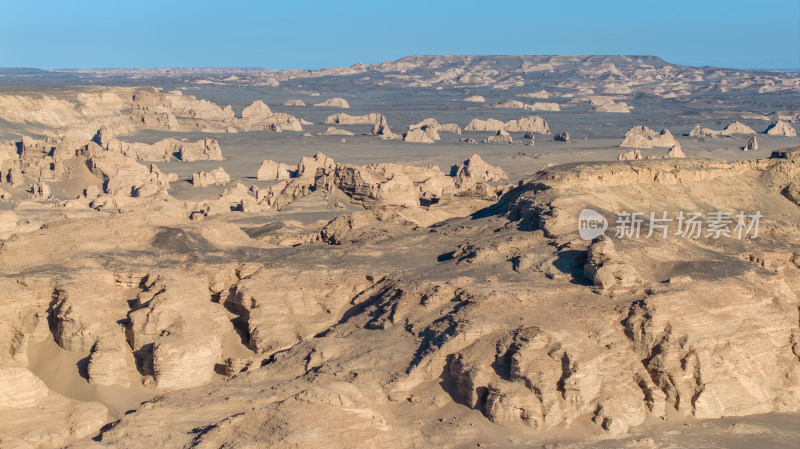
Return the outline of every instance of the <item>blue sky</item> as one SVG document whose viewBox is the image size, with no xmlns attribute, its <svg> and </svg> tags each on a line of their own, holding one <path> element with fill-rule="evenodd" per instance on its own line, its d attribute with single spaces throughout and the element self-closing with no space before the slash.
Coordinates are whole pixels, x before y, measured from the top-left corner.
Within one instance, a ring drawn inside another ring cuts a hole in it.
<svg viewBox="0 0 800 449">
<path fill-rule="evenodd" d="M 308 69 L 378 62 L 415 54 L 653 54 L 674 63 L 742 68 L 800 68 L 800 0 L 774 0 L 761 7 L 760 2 L 732 0 L 616 1 L 611 0 L 577 1 L 434 1 L 290 1 L 78 0 L 74 1 L 0 0 L 0 67 L 77 68 L 158 67 L 224 67 L 228 66 Z"/>
</svg>

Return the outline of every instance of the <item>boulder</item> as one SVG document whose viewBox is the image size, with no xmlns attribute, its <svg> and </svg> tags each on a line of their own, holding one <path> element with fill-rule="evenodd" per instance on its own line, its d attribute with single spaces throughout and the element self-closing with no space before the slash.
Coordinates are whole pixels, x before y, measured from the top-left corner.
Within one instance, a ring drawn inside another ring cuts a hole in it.
<svg viewBox="0 0 800 449">
<path fill-rule="evenodd" d="M 482 96 L 478 95 L 474 95 L 464 99 L 463 101 L 467 102 L 480 103 L 484 103 L 486 99 Z"/>
<path fill-rule="evenodd" d="M 284 106 L 293 107 L 297 107 L 306 106 L 304 102 L 302 100 L 296 99 L 289 99 L 291 100 L 287 100 L 284 104 Z"/>
</svg>

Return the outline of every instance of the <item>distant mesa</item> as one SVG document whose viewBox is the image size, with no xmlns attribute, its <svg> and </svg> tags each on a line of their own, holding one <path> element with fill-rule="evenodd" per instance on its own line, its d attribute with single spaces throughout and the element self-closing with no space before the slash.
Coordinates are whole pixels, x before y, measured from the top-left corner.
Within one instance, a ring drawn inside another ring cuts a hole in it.
<svg viewBox="0 0 800 449">
<path fill-rule="evenodd" d="M 486 99 L 482 96 L 478 95 L 474 95 L 464 99 L 463 101 L 467 102 L 480 103 L 484 103 Z"/>
</svg>

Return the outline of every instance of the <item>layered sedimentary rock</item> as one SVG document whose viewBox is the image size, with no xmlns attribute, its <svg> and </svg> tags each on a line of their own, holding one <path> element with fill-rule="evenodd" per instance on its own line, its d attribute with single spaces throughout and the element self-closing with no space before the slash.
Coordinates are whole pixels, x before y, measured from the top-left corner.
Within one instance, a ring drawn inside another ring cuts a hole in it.
<svg viewBox="0 0 800 449">
<path fill-rule="evenodd" d="M 318 271 L 314 272 L 275 267 L 262 269 L 237 283 L 227 301 L 246 319 L 249 335 L 249 347 L 259 353 L 271 353 L 288 348 L 301 341 L 309 338 L 332 325 L 356 295 L 371 284 L 370 279 L 363 274 L 340 271 Z"/>
<path fill-rule="evenodd" d="M 228 322 L 223 310 L 211 301 L 208 285 L 199 279 L 177 277 L 173 275 L 163 278 L 148 279 L 146 288 L 136 299 L 136 306 L 129 314 L 129 324 L 127 330 L 128 341 L 133 349 L 149 354 L 143 361 L 144 371 L 153 375 L 157 388 L 168 389 L 186 388 L 204 384 L 214 376 L 214 366 L 221 361 L 221 332 Z"/>
</svg>

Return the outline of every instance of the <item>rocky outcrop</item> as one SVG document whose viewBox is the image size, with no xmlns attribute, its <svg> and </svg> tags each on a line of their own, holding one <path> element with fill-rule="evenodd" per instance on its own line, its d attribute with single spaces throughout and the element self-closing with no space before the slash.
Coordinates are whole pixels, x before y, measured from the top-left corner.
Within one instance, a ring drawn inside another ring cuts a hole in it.
<svg viewBox="0 0 800 449">
<path fill-rule="evenodd" d="M 474 154 L 467 159 L 463 161 L 457 166 L 452 166 L 451 171 L 455 176 L 457 185 L 463 185 L 469 182 L 501 182 L 508 179 L 507 174 L 500 168 L 489 164 L 482 159 L 478 154 Z"/>
<path fill-rule="evenodd" d="M 135 143 L 128 143 L 112 138 L 107 145 L 108 150 L 118 152 L 126 156 L 143 161 L 170 161 L 174 157 L 182 161 L 207 160 L 223 160 L 221 150 L 216 140 L 207 138 L 193 142 L 185 142 L 170 138 L 159 141 L 153 144 Z"/>
<path fill-rule="evenodd" d="M 739 122 L 733 122 L 725 127 L 723 130 L 715 130 L 703 127 L 698 124 L 690 131 L 689 136 L 692 137 L 726 137 L 743 134 L 756 134 L 756 132 L 751 128 Z"/>
<path fill-rule="evenodd" d="M 157 388 L 166 389 L 187 388 L 204 384 L 213 377 L 215 364 L 221 363 L 221 333 L 223 328 L 229 324 L 223 309 L 211 302 L 208 284 L 199 279 L 171 275 L 167 277 L 147 278 L 144 291 L 136 298 L 134 310 L 129 313 L 129 323 L 127 329 L 128 342 L 133 349 L 150 355 L 143 360 L 143 372 L 152 374 Z"/>
<path fill-rule="evenodd" d="M 770 125 L 764 132 L 765 134 L 774 136 L 778 136 L 793 137 L 797 135 L 795 129 L 788 123 L 782 120 L 778 120 L 778 121 Z"/>
<path fill-rule="evenodd" d="M 0 385 L 0 410 L 13 408 L 15 409 L 35 406 L 44 400 L 48 395 L 48 390 L 45 384 L 31 372 L 23 367 L 12 362 L 0 362 L 0 375 L 3 381 Z"/>
<path fill-rule="evenodd" d="M 386 118 L 382 114 L 374 113 L 364 114 L 366 115 L 355 116 L 344 113 L 338 113 L 327 117 L 324 122 L 326 124 L 353 125 L 365 124 L 368 125 L 374 125 L 379 123 Z"/>
<path fill-rule="evenodd" d="M 592 242 L 587 252 L 587 262 L 584 268 L 584 273 L 586 277 L 594 283 L 594 285 L 602 289 L 610 289 L 615 287 L 628 288 L 641 284 L 638 273 L 635 267 L 622 258 L 615 248 L 612 240 L 606 236 L 602 236 Z"/>
<path fill-rule="evenodd" d="M 242 119 L 247 120 L 252 120 L 263 119 L 272 116 L 273 114 L 270 108 L 264 103 L 260 100 L 256 100 L 251 104 L 243 109 L 241 116 Z"/>
<path fill-rule="evenodd" d="M 284 104 L 284 106 L 293 107 L 299 107 L 306 106 L 304 102 L 302 100 L 296 99 L 289 99 L 291 100 L 287 100 Z"/>
<path fill-rule="evenodd" d="M 312 106 L 319 107 L 328 107 L 343 108 L 347 109 L 350 108 L 349 104 L 344 98 L 335 97 L 326 100 L 320 103 L 315 104 Z"/>
<path fill-rule="evenodd" d="M 550 129 L 546 121 L 540 117 L 536 116 L 531 116 L 505 122 L 493 119 L 482 120 L 478 119 L 473 119 L 464 130 L 469 131 L 498 131 L 502 130 L 508 132 L 531 132 L 543 134 L 550 134 Z"/>
<path fill-rule="evenodd" d="M 499 130 L 496 134 L 488 136 L 484 143 L 501 143 L 510 144 L 514 143 L 514 141 L 509 133 L 503 130 Z"/>
<path fill-rule="evenodd" d="M 422 143 L 426 143 L 431 144 L 440 139 L 438 132 L 432 127 L 427 125 L 421 128 L 412 129 L 403 134 L 403 142 Z"/>
<path fill-rule="evenodd" d="M 348 307 L 351 300 L 372 283 L 372 278 L 359 273 L 340 270 L 297 270 L 281 267 L 261 269 L 236 284 L 227 302 L 246 321 L 249 333 L 249 347 L 260 354 L 271 354 L 288 348 L 301 341 L 308 339 L 336 323 Z"/>
<path fill-rule="evenodd" d="M 672 147 L 677 143 L 672 134 L 665 128 L 658 133 L 645 126 L 635 126 L 626 132 L 625 137 L 619 145 L 619 147 L 625 147 L 647 149 L 657 147 Z"/>
<path fill-rule="evenodd" d="M 680 143 L 677 143 L 671 147 L 664 155 L 660 156 L 654 156 L 652 155 L 647 157 L 647 159 L 658 159 L 681 158 L 685 158 L 686 156 L 682 149 Z M 638 151 L 637 149 L 632 151 Z"/>
<path fill-rule="evenodd" d="M 370 132 L 371 135 L 377 135 L 384 139 L 395 139 L 399 137 L 391 131 L 386 120 L 385 116 L 380 116 L 380 120 L 374 124 L 372 129 Z"/>
<path fill-rule="evenodd" d="M 257 175 L 257 179 L 261 181 L 278 180 L 289 179 L 293 170 L 292 167 L 287 164 L 279 163 L 269 160 L 264 160 L 258 170 Z"/>
<path fill-rule="evenodd" d="M 314 178 L 320 169 L 326 174 L 334 171 L 336 164 L 332 159 L 320 152 L 318 152 L 312 157 L 302 157 L 296 172 L 296 177 L 301 178 Z"/>
<path fill-rule="evenodd" d="M 256 100 L 242 111 L 242 116 L 233 123 L 238 130 L 247 131 L 264 131 L 266 130 L 280 132 L 285 130 L 290 131 L 302 131 L 303 122 L 290 114 L 282 113 L 273 113 L 269 107 L 260 100 Z"/>
<path fill-rule="evenodd" d="M 187 143 L 182 145 L 177 149 L 176 156 L 178 160 L 188 162 L 188 161 L 207 160 L 222 161 L 223 158 L 221 150 L 216 140 L 208 138 L 192 143 Z"/>
<path fill-rule="evenodd" d="M 231 179 L 222 167 L 219 167 L 209 172 L 202 171 L 192 174 L 192 185 L 196 187 L 205 187 L 215 185 L 225 185 L 229 183 Z"/>
<path fill-rule="evenodd" d="M 427 118 L 422 121 L 418 123 L 410 125 L 409 129 L 411 130 L 424 128 L 429 127 L 437 132 L 449 132 L 457 134 L 462 134 L 461 128 L 455 123 L 450 123 L 442 124 L 438 122 L 435 118 Z"/>
<path fill-rule="evenodd" d="M 755 134 L 754 130 L 748 126 L 743 124 L 740 122 L 733 122 L 725 127 L 722 131 L 722 134 L 730 136 L 730 135 L 743 134 Z"/>
<path fill-rule="evenodd" d="M 129 363 L 135 363 L 130 353 L 130 348 L 124 347 L 117 342 L 111 342 L 107 340 L 103 340 L 96 342 L 92 349 L 87 367 L 88 380 L 90 384 L 107 386 L 116 385 L 127 387 L 131 385 L 131 380 L 129 374 L 130 367 Z"/>
<path fill-rule="evenodd" d="M 749 138 L 747 142 L 743 148 L 744 151 L 753 151 L 758 150 L 758 144 L 757 139 L 755 135 L 754 135 Z"/>
<path fill-rule="evenodd" d="M 620 161 L 625 161 L 638 160 L 642 159 L 641 151 L 637 149 L 634 149 L 625 153 L 619 153 L 617 160 Z"/>
</svg>

